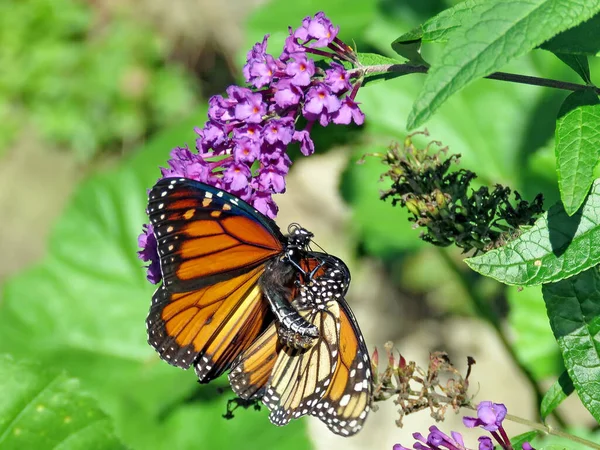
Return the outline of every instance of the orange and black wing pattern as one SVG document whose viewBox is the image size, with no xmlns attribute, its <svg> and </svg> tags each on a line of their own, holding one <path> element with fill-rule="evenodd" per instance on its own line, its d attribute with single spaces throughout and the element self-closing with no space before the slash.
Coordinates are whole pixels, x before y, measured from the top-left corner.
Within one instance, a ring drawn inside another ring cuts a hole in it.
<svg viewBox="0 0 600 450">
<path fill-rule="evenodd" d="M 189 368 L 193 363 L 200 382 L 207 382 L 217 377 L 229 368 L 233 360 L 255 340 L 270 322 L 268 305 L 263 299 L 258 283 L 262 268 L 255 268 L 248 272 L 231 279 L 189 292 L 173 293 L 162 285 L 155 293 L 147 320 L 148 340 L 162 358 L 171 364 L 183 368 Z"/>
<path fill-rule="evenodd" d="M 221 281 L 237 277 L 259 266 L 282 252 L 285 244 L 285 238 L 275 223 L 238 198 L 224 191 L 196 181 L 183 178 L 166 178 L 159 181 L 149 193 L 148 213 L 158 245 L 163 284 L 170 292 L 187 292 L 209 286 Z"/>
<path fill-rule="evenodd" d="M 154 293 L 147 321 L 148 341 L 165 361 L 179 367 L 188 368 L 193 365 L 201 382 L 208 382 L 226 371 L 234 359 L 254 341 L 272 320 L 268 303 L 264 300 L 259 281 L 268 261 L 279 256 L 284 250 L 286 240 L 275 223 L 241 200 L 219 189 L 196 181 L 183 178 L 166 178 L 159 181 L 149 193 L 148 212 L 157 242 L 163 285 Z"/>
<path fill-rule="evenodd" d="M 350 436 L 356 434 L 362 427 L 369 413 L 373 386 L 373 379 L 368 351 L 356 320 L 345 299 L 340 298 L 340 316 L 339 345 L 336 368 L 327 391 L 318 405 L 311 410 L 310 414 L 317 417 L 325 423 L 332 432 L 344 436 Z"/>
<path fill-rule="evenodd" d="M 372 377 L 368 352 L 358 325 L 344 298 L 350 279 L 349 271 L 341 260 L 331 256 L 313 253 L 320 257 L 307 263 L 315 276 L 314 280 L 301 286 L 293 304 L 305 319 L 319 328 L 319 336 L 314 345 L 308 349 L 294 349 L 282 346 L 278 341 L 274 323 L 235 361 L 229 377 L 234 393 L 245 399 L 263 396 L 263 401 L 270 411 L 270 420 L 277 425 L 284 425 L 294 418 L 309 414 L 318 417 L 335 433 L 344 436 L 351 436 L 361 429 L 368 413 L 372 389 Z"/>
<path fill-rule="evenodd" d="M 237 396 L 245 400 L 256 399 L 263 396 L 278 355 L 282 348 L 276 329 L 275 323 L 271 323 L 267 329 L 255 340 L 249 348 L 240 355 L 233 364 L 231 372 L 229 374 L 229 379 L 232 389 Z"/>
<path fill-rule="evenodd" d="M 278 355 L 284 346 L 281 341 L 281 337 L 278 332 L 278 325 L 272 323 L 250 347 L 240 355 L 234 363 L 229 376 L 231 387 L 236 395 L 245 400 L 255 399 L 263 396 L 268 382 L 271 376 Z M 325 268 L 321 260 L 313 257 L 305 257 L 300 262 L 300 266 L 303 272 L 315 276 L 323 276 Z M 299 288 L 295 287 L 290 290 L 292 298 L 301 297 Z M 296 308 L 299 306 L 300 298 L 291 304 Z M 305 308 L 304 316 L 314 308 Z"/>
</svg>

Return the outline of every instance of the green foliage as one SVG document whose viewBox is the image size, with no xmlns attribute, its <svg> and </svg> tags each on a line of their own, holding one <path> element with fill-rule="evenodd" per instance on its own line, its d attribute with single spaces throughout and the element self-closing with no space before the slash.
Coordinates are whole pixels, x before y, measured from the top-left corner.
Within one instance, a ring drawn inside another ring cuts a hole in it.
<svg viewBox="0 0 600 450">
<path fill-rule="evenodd" d="M 568 278 L 600 263 L 600 229 L 598 225 L 600 218 L 600 182 L 596 181 L 582 208 L 575 215 L 569 216 L 560 203 L 554 206 L 528 230 L 504 246 L 481 255 L 466 260 L 467 264 L 475 271 L 510 285 L 534 285 L 559 281 Z"/>
<path fill-rule="evenodd" d="M 583 55 L 596 56 L 600 53 L 600 42 L 595 38 L 600 31 L 600 14 L 596 14 L 590 19 L 577 26 L 563 32 L 555 36 L 540 46 L 541 48 L 559 54 Z"/>
<path fill-rule="evenodd" d="M 600 392 L 596 386 L 600 377 L 600 276 L 596 267 L 578 275 L 555 283 L 551 283 L 543 285 L 543 294 L 546 305 L 551 326 L 563 356 L 567 371 L 582 402 L 598 422 L 600 419 Z"/>
<path fill-rule="evenodd" d="M 540 410 L 543 421 L 570 395 L 573 393 L 574 389 L 573 383 L 569 377 L 568 372 L 565 370 L 545 394 L 540 406 Z"/>
<path fill-rule="evenodd" d="M 600 101 L 595 93 L 588 91 L 582 91 L 571 94 L 565 101 L 559 113 L 556 131 L 556 156 L 559 188 L 561 193 L 561 198 L 567 214 L 572 215 L 576 212 L 584 201 L 594 180 L 594 169 L 600 156 Z"/>
<path fill-rule="evenodd" d="M 0 405 L 0 447 L 4 449 L 47 448 L 114 450 L 127 448 L 115 437 L 111 420 L 96 406 L 96 402 L 81 391 L 79 381 L 54 372 L 39 364 L 17 362 L 7 355 L 0 355 L 0 390 L 2 394 L 2 401 Z"/>
<path fill-rule="evenodd" d="M 361 65 L 398 64 L 390 48 L 413 65 L 431 66 L 428 74 L 376 73 L 369 75 L 357 98 L 366 116 L 365 126 L 350 135 L 345 127 L 323 129 L 317 140 L 317 153 L 341 143 L 351 148 L 339 188 L 352 213 L 351 229 L 359 249 L 394 265 L 398 256 L 424 247 L 404 210 L 379 201 L 380 191 L 390 187 L 378 179 L 386 169 L 375 157 L 355 164 L 366 153 L 383 153 L 392 139 L 403 140 L 407 129 L 428 121 L 430 134 L 461 155 L 461 166 L 477 173 L 480 185 L 503 184 L 524 193 L 528 201 L 541 190 L 550 204 L 560 196 L 561 201 L 531 227 L 518 230 L 514 241 L 465 261 L 475 271 L 509 285 L 528 286 L 524 291 L 509 287 L 506 297 L 513 355 L 537 382 L 558 378 L 543 398 L 541 413 L 545 419 L 574 390 L 596 419 L 600 419 L 600 392 L 598 388 L 600 295 L 598 289 L 600 185 L 598 181 L 598 99 L 592 90 L 563 95 L 541 88 L 479 79 L 497 70 L 592 84 L 594 71 L 600 68 L 597 58 L 600 1 L 546 0 L 466 0 L 430 18 L 451 2 L 431 1 L 424 5 L 337 1 L 292 3 L 276 0 L 257 10 L 248 23 L 248 42 L 237 60 L 242 61 L 249 47 L 270 32 L 269 51 L 277 56 L 287 34 L 287 24 L 297 28 L 304 17 L 322 9 L 341 28 L 339 37 L 358 49 Z M 154 182 L 171 146 L 194 143 L 193 127 L 206 121 L 206 110 L 147 146 L 117 169 L 94 176 L 81 186 L 50 237 L 48 255 L 42 262 L 5 283 L 0 311 L 0 352 L 12 354 L 17 361 L 35 358 L 45 371 L 33 372 L 29 364 L 0 359 L 0 395 L 9 400 L 0 405 L 0 442 L 18 449 L 16 439 L 35 438 L 31 446 L 50 447 L 42 439 L 68 439 L 74 448 L 120 448 L 110 425 L 130 448 L 268 448 L 272 442 L 289 449 L 310 449 L 303 420 L 280 429 L 269 425 L 264 412 L 236 411 L 236 419 L 225 422 L 225 379 L 198 388 L 193 375 L 163 364 L 146 342 L 144 322 L 153 288 L 147 283 L 136 255 L 136 237 L 145 219 L 146 190 Z M 133 140 L 188 110 L 192 96 L 187 76 L 163 63 L 165 49 L 146 29 L 119 16 L 92 38 L 93 17 L 89 5 L 71 0 L 61 3 L 60 12 L 51 0 L 8 1 L 0 5 L 0 63 L 15 70 L 0 71 L 0 149 L 31 124 L 50 142 L 70 146 L 82 158 L 88 158 L 101 148 Z M 30 393 L 38 391 L 43 395 L 59 393 L 48 402 L 63 415 L 42 416 Z M 583 448 L 552 437 L 537 440 L 536 448 Z M 84 433 L 65 434 L 64 411 L 78 424 L 91 423 Z M 103 414 L 68 376 L 73 376 L 97 399 Z M 482 287 L 475 276 L 464 281 L 466 291 Z M 2 429 L 8 409 L 20 419 Z M 534 437 L 531 433 L 513 438 L 515 446 Z M 417 145 L 427 145 L 429 138 L 415 137 Z M 65 370 L 68 375 L 52 375 L 52 370 Z"/>
<path fill-rule="evenodd" d="M 514 449 L 518 449 L 522 448 L 522 444 L 526 442 L 530 442 L 536 437 L 538 433 L 536 432 L 527 432 L 522 434 L 521 434 L 514 437 L 510 439 L 510 443 L 511 443 Z"/>
<path fill-rule="evenodd" d="M 558 33 L 581 23 L 600 11 L 600 1 L 588 1 L 583 4 L 572 0 L 538 0 L 530 2 L 519 0 L 475 0 L 468 3 L 469 13 L 457 20 L 450 15 L 449 24 L 446 28 L 451 29 L 459 23 L 459 27 L 452 32 L 442 56 L 432 64 L 429 74 L 408 118 L 407 128 L 412 129 L 421 125 L 452 95 L 462 89 L 472 81 L 500 69 L 513 59 L 523 55 Z M 457 6 L 462 16 L 466 6 Z"/>
<path fill-rule="evenodd" d="M 357 156 L 350 161 L 343 175 L 340 190 L 345 201 L 352 205 L 353 209 L 352 230 L 357 240 L 362 242 L 367 252 L 378 255 L 383 258 L 388 258 L 405 250 L 423 245 L 417 238 L 417 232 L 412 229 L 406 210 L 395 208 L 390 210 L 391 202 L 374 202 L 372 198 L 378 198 L 381 191 L 389 188 L 390 182 L 371 183 L 372 179 L 378 179 L 384 167 L 377 158 L 367 157 L 360 164 L 356 163 L 367 149 L 363 149 Z M 376 216 L 379 220 L 373 220 Z"/>
<path fill-rule="evenodd" d="M 51 145 L 68 147 L 81 160 L 89 159 L 102 148 L 111 147 L 121 148 L 122 144 L 140 139 L 155 127 L 170 123 L 188 113 L 194 99 L 191 77 L 174 66 L 166 66 L 164 62 L 167 55 L 165 46 L 151 31 L 132 17 L 116 16 L 103 25 L 94 15 L 91 5 L 73 0 L 63 0 L 59 4 L 51 0 L 7 0 L 0 4 L 0 81 L 0 119 L 0 142 L 0 148 L 5 147 L 21 131 L 29 133 L 28 129 L 33 127 L 40 137 Z"/>
</svg>

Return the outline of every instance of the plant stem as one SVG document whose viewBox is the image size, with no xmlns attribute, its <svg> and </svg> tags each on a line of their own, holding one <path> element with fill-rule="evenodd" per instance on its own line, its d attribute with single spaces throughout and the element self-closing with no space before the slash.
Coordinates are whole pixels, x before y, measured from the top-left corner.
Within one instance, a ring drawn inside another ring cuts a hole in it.
<svg viewBox="0 0 600 450">
<path fill-rule="evenodd" d="M 535 395 L 536 407 L 538 409 L 543 397 L 542 391 L 530 370 L 520 362 L 514 350 L 508 341 L 503 331 L 497 316 L 482 296 L 478 294 L 472 283 L 466 278 L 464 273 L 460 270 L 454 260 L 449 256 L 447 251 L 438 247 L 440 254 L 447 264 L 450 269 L 454 272 L 458 280 L 470 299 L 475 309 L 494 329 L 504 348 L 517 366 L 525 376 Z M 566 423 L 560 414 L 554 411 L 553 414 L 559 425 L 564 427 Z"/>
<path fill-rule="evenodd" d="M 528 427 L 548 434 L 557 436 L 568 439 L 573 441 L 587 446 L 594 449 L 600 449 L 600 444 L 595 443 L 586 439 L 573 435 L 551 427 L 552 426 L 545 425 L 535 422 L 516 416 L 510 414 L 506 414 L 506 419 L 516 423 L 522 424 L 528 426 Z"/>
<path fill-rule="evenodd" d="M 595 93 L 600 94 L 600 88 L 593 86 L 531 76 L 515 74 L 504 72 L 495 72 L 483 78 L 499 80 L 522 84 L 548 87 L 571 91 L 576 91 L 588 89 L 593 89 Z M 425 66 L 418 66 L 407 64 L 391 64 L 389 65 L 378 65 L 358 67 L 349 71 L 351 75 L 355 73 L 370 74 L 396 73 L 403 75 L 413 73 L 427 73 L 429 69 Z"/>
</svg>

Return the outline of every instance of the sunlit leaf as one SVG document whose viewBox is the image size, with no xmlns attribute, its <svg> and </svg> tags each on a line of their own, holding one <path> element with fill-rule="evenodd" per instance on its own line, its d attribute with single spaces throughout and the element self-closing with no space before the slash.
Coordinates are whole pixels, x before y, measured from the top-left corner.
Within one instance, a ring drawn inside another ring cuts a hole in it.
<svg viewBox="0 0 600 450">
<path fill-rule="evenodd" d="M 600 392 L 597 387 L 600 376 L 600 275 L 596 267 L 568 279 L 543 285 L 543 293 L 546 304 L 551 325 L 556 339 L 561 350 L 568 374 L 579 397 L 584 405 L 596 420 L 600 420 Z"/>
<path fill-rule="evenodd" d="M 81 391 L 79 381 L 50 370 L 40 364 L 18 362 L 6 355 L 0 355 L 0 395 L 3 399 L 0 403 L 0 447 L 4 449 L 47 449 L 54 448 L 112 450 L 127 448 L 115 437 L 111 419 L 96 406 L 96 401 Z"/>
<path fill-rule="evenodd" d="M 533 285 L 558 281 L 577 274 L 600 263 L 600 181 L 596 181 L 582 207 L 576 214 L 569 216 L 560 203 L 554 206 L 529 229 L 525 231 L 517 238 L 504 246 L 476 257 L 464 260 L 473 270 L 507 284 L 514 285 Z"/>
</svg>

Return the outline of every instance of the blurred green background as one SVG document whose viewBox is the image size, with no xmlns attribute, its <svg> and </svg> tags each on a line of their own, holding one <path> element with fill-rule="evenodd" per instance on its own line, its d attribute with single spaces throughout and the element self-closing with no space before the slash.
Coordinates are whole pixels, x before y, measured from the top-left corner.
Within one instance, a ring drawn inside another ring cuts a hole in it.
<svg viewBox="0 0 600 450">
<path fill-rule="evenodd" d="M 225 449 L 240 446 L 246 449 L 390 448 L 397 441 L 409 445 L 411 432 L 424 431 L 433 423 L 426 412 L 406 418 L 404 429 L 395 428 L 396 406 L 390 401 L 370 416 L 364 431 L 350 440 L 331 435 L 317 420 L 304 419 L 279 429 L 268 422 L 265 411 L 237 411 L 234 421 L 222 419 L 230 393 L 225 379 L 200 387 L 192 375 L 163 363 L 146 343 L 144 322 L 153 290 L 136 255 L 138 234 L 145 219 L 146 190 L 153 185 L 173 146 L 195 143 L 193 128 L 205 123 L 207 97 L 240 80 L 241 68 L 248 48 L 270 32 L 269 51 L 278 56 L 288 26 L 297 27 L 305 16 L 323 10 L 341 29 L 340 37 L 363 52 L 380 52 L 394 58 L 389 44 L 398 36 L 456 2 L 435 0 L 361 2 L 332 0 L 299 2 L 226 0 L 221 2 L 182 0 L 165 3 L 156 1 L 3 0 L 0 4 L 0 324 L 0 354 L 0 385 L 0 449 L 46 448 Z M 511 413 L 535 419 L 536 393 L 543 392 L 563 370 L 538 289 L 508 289 L 468 271 L 459 252 L 424 245 L 402 211 L 378 200 L 379 176 L 385 168 L 374 158 L 359 166 L 354 162 L 365 153 L 384 150 L 392 140 L 405 138 L 404 123 L 424 77 L 418 74 L 365 87 L 357 95 L 367 119 L 364 128 L 332 127 L 316 130 L 317 153 L 309 158 L 295 157 L 286 194 L 279 197 L 281 227 L 295 220 L 314 232 L 319 245 L 348 261 L 354 280 L 348 296 L 371 350 L 391 339 L 407 359 L 425 363 L 431 350 L 447 350 L 458 368 L 465 370 L 467 355 L 478 360 L 471 378 L 477 398 L 506 403 Z M 530 199 L 543 191 L 548 206 L 558 200 L 553 147 L 554 120 L 566 93 L 481 79 L 448 101 L 428 125 L 431 136 L 461 155 L 461 166 L 477 172 L 479 184 L 506 184 Z M 551 54 L 540 50 L 505 67 L 506 71 L 579 82 L 576 75 Z M 502 318 L 502 333 L 513 351 L 508 353 L 494 330 L 477 317 L 470 298 L 483 295 Z M 567 423 L 588 426 L 594 421 L 573 397 L 559 409 Z M 445 430 L 459 429 L 460 418 L 449 412 Z M 429 61 L 444 49 L 426 47 L 423 52 Z"/>
</svg>

